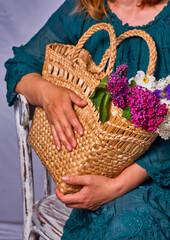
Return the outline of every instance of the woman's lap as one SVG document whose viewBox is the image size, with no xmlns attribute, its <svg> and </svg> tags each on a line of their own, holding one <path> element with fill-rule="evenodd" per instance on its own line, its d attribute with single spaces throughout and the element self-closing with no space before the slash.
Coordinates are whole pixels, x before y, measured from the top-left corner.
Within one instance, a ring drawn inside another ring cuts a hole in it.
<svg viewBox="0 0 170 240">
<path fill-rule="evenodd" d="M 168 218 L 170 214 L 168 211 L 170 211 L 169 200 L 170 195 L 168 190 L 164 190 L 158 186 L 151 182 L 151 183 L 141 186 L 119 198 L 105 205 L 96 211 L 92 212 L 87 210 L 80 210 L 74 209 L 69 219 L 66 223 L 64 230 L 64 234 L 62 240 L 109 240 L 125 240 L 129 239 L 142 240 L 162 240 L 170 238 L 169 223 Z"/>
</svg>

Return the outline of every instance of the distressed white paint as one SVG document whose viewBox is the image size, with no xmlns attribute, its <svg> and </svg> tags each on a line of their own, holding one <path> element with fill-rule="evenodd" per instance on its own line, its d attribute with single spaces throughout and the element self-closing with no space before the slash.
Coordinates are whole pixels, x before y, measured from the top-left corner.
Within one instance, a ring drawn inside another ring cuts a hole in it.
<svg viewBox="0 0 170 240">
<path fill-rule="evenodd" d="M 51 178 L 45 169 L 45 197 L 39 201 L 34 204 L 34 187 L 33 180 L 32 161 L 31 148 L 28 142 L 29 124 L 30 113 L 29 109 L 29 105 L 27 101 L 24 96 L 20 95 L 17 102 L 16 102 L 14 107 L 15 113 L 18 140 L 20 160 L 21 176 L 22 180 L 23 202 L 24 219 L 23 240 L 38 240 L 40 235 L 47 240 L 52 239 L 59 240 L 63 233 L 63 227 L 70 214 L 71 209 L 66 208 L 66 206 L 59 201 L 54 195 L 50 195 L 51 193 Z"/>
<path fill-rule="evenodd" d="M 58 237 L 57 236 L 61 237 L 63 232 L 63 229 L 65 222 L 68 218 L 71 212 L 71 209 L 66 207 L 64 204 L 59 201 L 55 195 L 51 195 L 46 198 L 44 198 L 37 202 L 34 207 L 34 211 L 35 213 L 33 217 L 34 221 L 34 222 L 38 223 L 35 225 L 39 226 L 40 229 L 44 228 L 45 231 L 43 232 L 47 235 L 50 235 L 51 240 L 52 239 L 57 239 L 54 237 Z M 37 221 L 40 219 L 42 221 Z M 58 239 L 60 239 L 60 238 L 56 238 Z"/>
<path fill-rule="evenodd" d="M 33 193 L 33 184 L 32 163 L 31 150 L 28 142 L 28 138 L 29 126 L 27 125 L 25 126 L 20 124 L 23 123 L 27 123 L 28 125 L 29 113 L 29 106 L 26 100 L 23 96 L 20 96 L 14 107 L 15 113 L 16 125 L 17 129 L 18 143 L 19 149 L 20 163 L 21 177 L 22 181 L 23 201 L 24 225 L 23 234 L 23 238 L 24 240 L 29 239 L 29 235 L 31 231 L 32 227 L 32 219 L 33 213 L 32 208 L 34 199 L 33 198 L 34 194 Z M 19 111 L 19 104 L 21 107 L 21 111 Z M 24 113 L 24 116 L 20 115 L 20 113 Z"/>
<path fill-rule="evenodd" d="M 45 169 L 44 178 L 44 182 L 45 196 L 51 195 L 51 177 L 48 171 Z"/>
</svg>

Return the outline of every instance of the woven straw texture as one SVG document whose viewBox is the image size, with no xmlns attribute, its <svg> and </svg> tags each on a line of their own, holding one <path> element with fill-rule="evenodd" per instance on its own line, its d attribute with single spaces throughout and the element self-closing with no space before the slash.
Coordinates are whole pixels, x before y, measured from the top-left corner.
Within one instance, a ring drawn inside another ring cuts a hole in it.
<svg viewBox="0 0 170 240">
<path fill-rule="evenodd" d="M 155 68 L 157 58 L 157 54 L 155 44 L 151 37 L 146 33 L 140 30 L 131 30 L 116 38 L 113 27 L 109 24 L 101 23 L 93 26 L 83 35 L 76 46 L 55 43 L 46 46 L 46 54 L 42 74 L 44 78 L 57 85 L 69 88 L 74 91 L 88 103 L 87 107 L 82 108 L 74 106 L 75 111 L 78 118 L 84 129 L 84 134 L 81 138 L 75 131 L 77 142 L 77 147 L 70 152 L 63 146 L 61 151 L 57 151 L 45 113 L 41 107 L 37 107 L 35 111 L 32 124 L 29 135 L 29 142 L 51 175 L 58 188 L 65 194 L 79 191 L 80 187 L 66 184 L 62 180 L 62 175 L 83 175 L 87 174 L 96 175 L 101 175 L 113 178 L 120 174 L 123 170 L 141 156 L 149 147 L 156 138 L 157 135 L 135 127 L 128 120 L 121 117 L 123 111 L 111 104 L 110 118 L 103 126 L 99 120 L 99 115 L 89 98 L 96 87 L 106 74 L 111 74 L 116 56 L 116 47 L 126 38 L 134 36 L 140 36 L 147 42 L 150 56 L 147 74 L 153 75 Z M 100 64 L 97 66 L 93 61 L 90 53 L 83 49 L 84 44 L 92 34 L 103 29 L 108 31 L 110 39 L 110 47 L 106 51 Z M 108 61 L 108 66 L 105 73 L 104 69 Z"/>
</svg>

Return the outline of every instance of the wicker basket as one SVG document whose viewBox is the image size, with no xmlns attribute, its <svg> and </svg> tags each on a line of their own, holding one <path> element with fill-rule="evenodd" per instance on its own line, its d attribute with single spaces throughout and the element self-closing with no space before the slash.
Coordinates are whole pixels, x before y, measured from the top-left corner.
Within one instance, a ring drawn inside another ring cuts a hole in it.
<svg viewBox="0 0 170 240">
<path fill-rule="evenodd" d="M 74 186 L 66 184 L 62 180 L 62 175 L 82 175 L 86 174 L 101 175 L 113 178 L 120 174 L 124 169 L 140 157 L 149 147 L 156 138 L 157 135 L 135 127 L 128 120 L 121 117 L 123 111 L 112 104 L 109 120 L 103 126 L 99 120 L 99 115 L 89 98 L 89 97 L 96 87 L 106 74 L 111 74 L 116 56 L 116 46 L 125 39 L 132 36 L 140 36 L 147 42 L 149 49 L 150 56 L 147 74 L 152 75 L 155 69 L 157 54 L 155 44 L 151 37 L 146 33 L 140 30 L 131 30 L 123 34 L 116 39 L 114 31 L 111 24 L 101 23 L 93 26 L 83 35 L 76 46 L 55 43 L 51 44 L 46 47 L 46 54 L 42 74 L 44 78 L 55 84 L 69 88 L 74 91 L 88 103 L 87 107 L 82 108 L 75 106 L 75 111 L 78 118 L 84 129 L 84 134 L 81 138 L 76 132 L 75 134 L 78 144 L 70 153 L 63 145 L 61 151 L 57 151 L 45 113 L 41 107 L 37 107 L 35 111 L 32 124 L 29 135 L 29 142 L 51 175 L 58 188 L 64 193 L 71 193 L 79 191 L 81 186 Z M 94 63 L 90 54 L 86 50 L 82 48 L 87 39 L 94 33 L 103 29 L 109 32 L 110 40 L 110 47 L 105 53 L 101 62 L 98 66 Z M 105 72 L 103 71 L 109 58 L 108 66 Z"/>
</svg>

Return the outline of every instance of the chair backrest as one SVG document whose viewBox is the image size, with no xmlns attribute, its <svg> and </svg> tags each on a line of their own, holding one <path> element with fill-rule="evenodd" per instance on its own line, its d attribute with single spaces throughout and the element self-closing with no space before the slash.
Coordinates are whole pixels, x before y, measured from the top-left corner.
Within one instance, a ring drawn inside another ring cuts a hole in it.
<svg viewBox="0 0 170 240">
<path fill-rule="evenodd" d="M 19 150 L 21 175 L 22 185 L 23 203 L 24 225 L 31 229 L 32 227 L 33 212 L 34 196 L 34 185 L 33 172 L 32 157 L 31 148 L 28 142 L 28 138 L 30 117 L 32 115 L 30 109 L 31 109 L 29 104 L 24 96 L 19 94 L 16 102 L 14 106 L 14 110 L 16 123 Z M 48 172 L 45 170 L 44 186 L 45 190 L 45 196 L 47 196 L 51 194 L 51 178 Z M 29 232 L 29 230 L 25 232 Z M 26 237 L 23 239 L 27 239 Z"/>
</svg>

